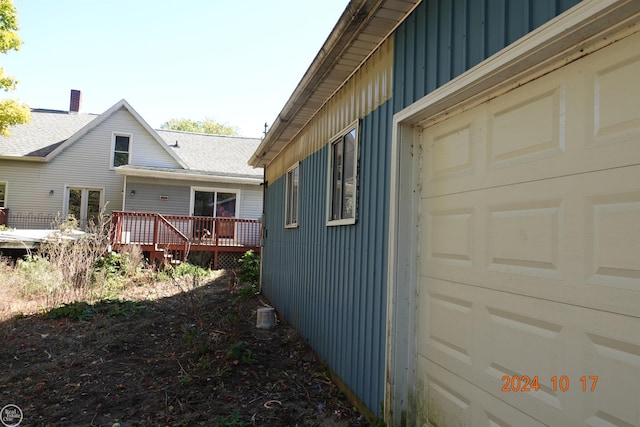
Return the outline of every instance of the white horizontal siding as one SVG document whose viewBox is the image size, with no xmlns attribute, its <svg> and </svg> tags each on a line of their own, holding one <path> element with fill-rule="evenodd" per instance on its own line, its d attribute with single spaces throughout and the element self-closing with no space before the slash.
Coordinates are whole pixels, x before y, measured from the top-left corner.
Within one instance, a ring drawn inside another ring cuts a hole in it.
<svg viewBox="0 0 640 427">
<path fill-rule="evenodd" d="M 126 211 L 159 213 L 163 215 L 189 215 L 190 197 L 190 186 L 182 182 L 152 179 L 141 179 L 127 178 L 127 192 L 125 204 Z M 167 200 L 161 200 L 161 196 L 166 196 Z M 131 195 L 131 190 L 135 191 L 135 196 Z"/>
<path fill-rule="evenodd" d="M 7 181 L 6 207 L 16 213 L 64 214 L 65 204 L 65 188 L 72 187 L 102 189 L 107 213 L 118 210 L 142 212 L 156 212 L 168 215 L 190 215 L 191 187 L 234 190 L 240 192 L 239 217 L 249 219 L 260 219 L 262 212 L 262 187 L 257 185 L 245 185 L 221 183 L 204 183 L 197 181 L 166 180 L 135 178 L 127 178 L 125 204 L 123 208 L 124 176 L 116 174 L 110 165 L 113 132 L 131 134 L 130 165 L 141 166 L 180 168 L 177 163 L 124 107 L 114 113 L 101 124 L 61 152 L 48 163 L 0 160 L 0 182 Z M 131 190 L 135 190 L 135 196 L 131 196 Z M 160 196 L 168 196 L 163 201 Z"/>
<path fill-rule="evenodd" d="M 191 215 L 190 209 L 191 205 L 191 188 L 195 187 L 200 190 L 209 188 L 213 191 L 226 189 L 235 191 L 240 193 L 239 204 L 239 217 L 245 219 L 259 219 L 262 214 L 262 186 L 256 185 L 245 185 L 222 183 L 206 183 L 195 181 L 165 180 L 128 177 L 127 182 L 126 210 L 138 212 L 155 212 L 167 215 Z M 161 200 L 160 196 L 168 196 L 168 200 Z M 135 195 L 131 196 L 131 190 L 135 190 Z"/>
<path fill-rule="evenodd" d="M 110 166 L 113 132 L 132 134 L 130 161 L 137 166 L 180 167 L 177 163 L 127 110 L 123 108 L 116 112 L 73 144 L 66 148 L 50 161 L 45 163 L 0 160 L 0 181 L 8 182 L 6 205 L 13 213 L 22 213 L 63 214 L 65 207 L 65 187 L 95 188 L 103 190 L 103 199 L 106 203 L 106 213 L 122 209 L 122 193 L 124 181 L 123 176 L 116 175 Z M 50 190 L 54 191 L 52 196 Z"/>
<path fill-rule="evenodd" d="M 260 219 L 262 215 L 263 201 L 263 186 L 252 186 L 252 187 L 244 189 L 242 191 L 240 199 L 240 207 L 241 217 L 247 219 Z"/>
<path fill-rule="evenodd" d="M 160 144 L 125 108 L 121 108 L 112 115 L 96 129 L 91 131 L 96 133 L 99 140 L 91 143 L 99 145 L 106 142 L 107 153 L 103 160 L 109 165 L 110 160 L 111 140 L 113 132 L 131 134 L 129 165 L 138 166 L 143 166 L 173 168 L 182 168 L 177 162 Z M 85 138 L 89 138 L 88 134 Z"/>
<path fill-rule="evenodd" d="M 64 189 L 64 179 L 59 177 L 48 164 L 27 162 L 12 162 L 5 160 L 0 160 L 0 181 L 7 181 L 7 188 L 5 206 L 10 209 L 10 213 L 57 215 L 63 213 Z M 55 190 L 52 196 L 50 190 Z M 100 187 L 105 187 L 101 182 Z M 110 208 L 114 207 L 110 204 Z"/>
</svg>

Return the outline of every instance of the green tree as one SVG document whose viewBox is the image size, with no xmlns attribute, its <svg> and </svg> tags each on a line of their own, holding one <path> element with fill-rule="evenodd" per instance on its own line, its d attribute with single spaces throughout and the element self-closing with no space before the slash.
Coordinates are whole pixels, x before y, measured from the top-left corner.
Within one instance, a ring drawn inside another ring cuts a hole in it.
<svg viewBox="0 0 640 427">
<path fill-rule="evenodd" d="M 17 33 L 18 28 L 17 10 L 11 0 L 0 0 L 0 53 L 6 53 L 12 50 L 19 50 L 22 42 Z M 9 136 L 8 128 L 14 125 L 27 123 L 30 119 L 30 110 L 28 106 L 20 103 L 14 99 L 4 99 L 0 101 L 0 135 Z M 6 92 L 15 90 L 18 81 L 14 78 L 6 74 L 3 68 L 0 68 L 0 88 Z"/>
<path fill-rule="evenodd" d="M 228 135 L 232 136 L 238 134 L 236 127 L 219 123 L 209 118 L 205 118 L 204 120 L 198 121 L 182 118 L 184 119 L 171 119 L 161 124 L 160 128 L 162 129 L 211 134 L 222 135 Z"/>
</svg>

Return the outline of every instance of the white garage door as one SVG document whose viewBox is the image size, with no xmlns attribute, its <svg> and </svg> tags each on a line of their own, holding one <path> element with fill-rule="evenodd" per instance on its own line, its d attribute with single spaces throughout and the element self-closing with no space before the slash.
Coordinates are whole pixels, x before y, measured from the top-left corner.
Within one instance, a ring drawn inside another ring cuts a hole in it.
<svg viewBox="0 0 640 427">
<path fill-rule="evenodd" d="M 640 426 L 640 49 L 640 35 L 636 34 L 486 103 L 422 130 L 422 149 L 420 263 L 418 294 L 418 340 L 419 416 L 437 426 Z"/>
</svg>

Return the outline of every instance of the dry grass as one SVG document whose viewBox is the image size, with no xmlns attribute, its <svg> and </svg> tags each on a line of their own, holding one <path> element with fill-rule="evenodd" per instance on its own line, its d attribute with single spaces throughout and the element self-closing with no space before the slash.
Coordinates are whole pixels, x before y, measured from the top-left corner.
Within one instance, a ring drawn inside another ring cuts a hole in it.
<svg viewBox="0 0 640 427">
<path fill-rule="evenodd" d="M 0 323 L 20 313 L 32 313 L 36 311 L 45 304 L 46 299 L 36 293 L 28 294 L 24 291 L 28 286 L 18 268 L 14 266 L 11 260 L 4 258 L 0 258 Z"/>
<path fill-rule="evenodd" d="M 140 247 L 132 246 L 117 254 L 108 252 L 109 238 L 109 218 L 103 215 L 98 223 L 90 224 L 88 233 L 79 233 L 77 222 L 72 219 L 62 222 L 57 232 L 41 244 L 37 254 L 30 253 L 23 258 L 16 261 L 0 257 L 0 321 L 18 315 L 30 314 L 75 301 L 93 302 L 105 298 L 113 298 L 130 286 L 139 285 L 153 280 L 153 275 L 144 268 L 144 260 Z"/>
<path fill-rule="evenodd" d="M 55 247 L 57 265 L 42 256 L 28 256 L 26 260 L 19 260 L 15 263 L 10 259 L 0 257 L 0 323 L 16 316 L 23 316 L 49 310 L 63 304 L 78 301 L 92 303 L 106 298 L 136 301 L 151 301 L 173 296 L 182 293 L 189 296 L 194 307 L 198 307 L 200 294 L 197 290 L 204 284 L 217 279 L 224 274 L 223 270 L 214 271 L 204 270 L 199 274 L 167 272 L 157 272 L 147 267 L 139 247 L 133 246 L 101 260 L 107 260 L 107 267 L 94 269 L 87 282 L 70 285 L 65 279 L 65 274 L 82 271 L 82 268 L 88 268 L 85 260 L 79 261 L 79 257 L 72 248 Z M 110 259 L 123 260 L 114 271 L 109 271 L 113 265 L 108 263 Z M 75 258 L 77 263 L 73 267 L 71 264 Z"/>
</svg>

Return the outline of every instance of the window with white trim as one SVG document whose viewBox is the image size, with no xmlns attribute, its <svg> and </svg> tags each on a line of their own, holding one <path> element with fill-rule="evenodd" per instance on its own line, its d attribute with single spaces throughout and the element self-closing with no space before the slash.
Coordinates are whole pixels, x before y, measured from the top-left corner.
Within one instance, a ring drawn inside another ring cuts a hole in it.
<svg viewBox="0 0 640 427">
<path fill-rule="evenodd" d="M 298 227 L 298 215 L 299 193 L 299 163 L 297 163 L 289 169 L 286 174 L 286 185 L 285 208 L 285 227 L 289 228 Z"/>
<path fill-rule="evenodd" d="M 112 147 L 112 160 L 111 164 L 113 168 L 120 166 L 129 164 L 131 144 L 131 134 L 113 134 Z"/>
<path fill-rule="evenodd" d="M 100 213 L 101 209 L 104 204 L 103 199 L 104 190 L 100 188 L 66 187 L 65 213 L 65 217 L 72 216 L 79 224 L 81 228 L 85 230 L 99 224 L 100 218 Z"/>
<path fill-rule="evenodd" d="M 358 123 L 355 122 L 331 141 L 329 155 L 328 182 L 328 218 L 327 225 L 341 225 L 354 224 L 356 221 L 358 174 Z"/>
</svg>

